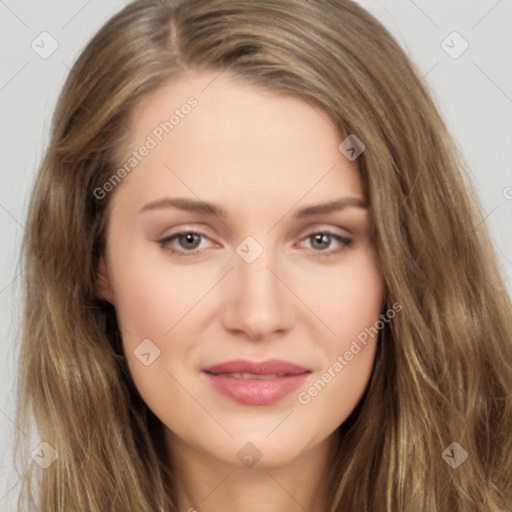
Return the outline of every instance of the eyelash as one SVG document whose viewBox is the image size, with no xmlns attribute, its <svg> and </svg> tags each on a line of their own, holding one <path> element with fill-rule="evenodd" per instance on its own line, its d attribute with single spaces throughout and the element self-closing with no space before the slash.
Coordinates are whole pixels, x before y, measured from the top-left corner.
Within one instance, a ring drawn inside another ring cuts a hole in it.
<svg viewBox="0 0 512 512">
<path fill-rule="evenodd" d="M 177 250 L 169 245 L 172 241 L 183 235 L 191 235 L 189 234 L 197 235 L 205 239 L 209 239 L 207 236 L 201 233 L 193 231 L 182 231 L 162 239 L 158 240 L 158 244 L 164 249 L 175 255 L 186 257 L 198 256 L 202 254 L 203 250 L 184 251 L 186 250 Z M 353 240 L 340 235 L 328 230 L 314 231 L 302 239 L 307 240 L 318 234 L 326 235 L 342 244 L 342 248 L 335 250 L 330 250 L 314 251 L 316 257 L 328 257 L 339 253 L 352 246 Z"/>
</svg>

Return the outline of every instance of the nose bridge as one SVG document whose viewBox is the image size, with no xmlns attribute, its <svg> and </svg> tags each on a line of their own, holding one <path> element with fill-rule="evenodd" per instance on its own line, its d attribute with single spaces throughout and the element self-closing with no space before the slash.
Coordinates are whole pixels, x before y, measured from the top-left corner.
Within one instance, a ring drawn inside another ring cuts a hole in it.
<svg viewBox="0 0 512 512">
<path fill-rule="evenodd" d="M 293 319 L 291 299 L 290 293 L 274 273 L 280 266 L 271 250 L 258 249 L 253 241 L 249 240 L 238 245 L 235 263 L 230 282 L 227 284 L 224 320 L 226 329 L 244 331 L 252 338 L 259 338 L 268 335 L 277 330 L 283 330 L 289 328 Z"/>
</svg>

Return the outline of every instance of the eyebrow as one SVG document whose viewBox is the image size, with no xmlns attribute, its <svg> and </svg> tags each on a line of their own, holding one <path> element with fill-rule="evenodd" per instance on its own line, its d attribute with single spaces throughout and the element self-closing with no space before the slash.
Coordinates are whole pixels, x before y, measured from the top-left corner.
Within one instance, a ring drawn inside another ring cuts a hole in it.
<svg viewBox="0 0 512 512">
<path fill-rule="evenodd" d="M 182 198 L 162 198 L 145 204 L 139 211 L 139 213 L 152 210 L 167 208 L 176 208 L 184 211 L 196 213 L 204 215 L 214 215 L 220 218 L 226 218 L 227 214 L 220 206 L 212 203 L 190 199 Z M 360 198 L 350 197 L 345 197 L 326 203 L 306 207 L 299 210 L 293 215 L 297 218 L 302 218 L 318 214 L 325 214 L 344 209 L 348 207 L 355 207 L 363 209 L 367 209 L 367 203 Z"/>
</svg>

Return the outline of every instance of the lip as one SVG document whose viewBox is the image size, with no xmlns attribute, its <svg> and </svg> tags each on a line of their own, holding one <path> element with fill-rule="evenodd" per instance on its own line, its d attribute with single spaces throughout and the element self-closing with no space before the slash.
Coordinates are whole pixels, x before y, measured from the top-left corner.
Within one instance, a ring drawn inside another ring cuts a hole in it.
<svg viewBox="0 0 512 512">
<path fill-rule="evenodd" d="M 272 359 L 259 362 L 244 360 L 233 360 L 205 368 L 201 371 L 206 375 L 216 391 L 233 400 L 246 405 L 269 405 L 280 400 L 300 387 L 311 372 L 311 370 L 290 362 L 277 359 Z M 251 374 L 255 377 L 244 379 L 226 375 L 227 373 L 234 374 Z M 271 375 L 278 374 L 274 377 L 261 378 L 257 376 Z"/>
<path fill-rule="evenodd" d="M 223 373 L 249 373 L 261 375 L 275 374 L 298 375 L 309 371 L 309 369 L 293 363 L 277 359 L 271 359 L 259 362 L 239 359 L 240 360 L 233 360 L 212 366 L 204 368 L 203 371 L 214 374 Z"/>
</svg>

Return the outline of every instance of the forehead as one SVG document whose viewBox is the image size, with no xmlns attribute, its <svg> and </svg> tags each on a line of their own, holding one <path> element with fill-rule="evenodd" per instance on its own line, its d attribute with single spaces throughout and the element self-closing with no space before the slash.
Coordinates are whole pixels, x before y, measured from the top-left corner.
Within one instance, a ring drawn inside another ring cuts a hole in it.
<svg viewBox="0 0 512 512">
<path fill-rule="evenodd" d="M 304 197 L 306 203 L 324 199 L 327 193 L 333 198 L 348 194 L 362 197 L 363 192 L 356 162 L 348 161 L 337 148 L 343 139 L 326 113 L 300 98 L 260 88 L 224 73 L 220 74 L 202 72 L 186 76 L 165 85 L 146 98 L 133 113 L 129 121 L 130 144 L 123 163 L 146 145 L 145 156 L 139 158 L 133 170 L 122 184 L 133 201 L 138 203 L 176 192 L 205 200 L 209 197 L 215 198 L 215 202 L 232 200 L 234 195 L 251 198 L 253 203 L 275 203 L 290 206 Z"/>
</svg>

